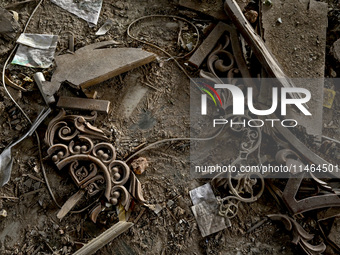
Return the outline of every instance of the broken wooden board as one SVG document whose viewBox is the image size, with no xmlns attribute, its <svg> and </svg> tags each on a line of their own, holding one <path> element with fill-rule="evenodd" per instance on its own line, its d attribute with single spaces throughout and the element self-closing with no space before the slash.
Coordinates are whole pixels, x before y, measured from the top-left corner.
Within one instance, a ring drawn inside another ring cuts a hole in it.
<svg viewBox="0 0 340 255">
<path fill-rule="evenodd" d="M 46 82 L 44 88 L 45 93 L 48 95 L 52 95 L 59 89 L 62 82 L 67 81 L 71 86 L 85 88 L 89 87 L 109 79 L 120 74 L 155 60 L 156 55 L 138 48 L 109 48 L 107 47 L 115 43 L 112 41 L 107 41 L 89 45 L 79 49 L 73 54 L 67 54 L 56 57 L 57 68 L 52 77 L 51 82 Z"/>
<path fill-rule="evenodd" d="M 199 68 L 203 62 L 213 49 L 222 35 L 225 33 L 228 26 L 227 24 L 220 22 L 219 22 L 208 36 L 198 48 L 190 58 L 188 62 L 197 68 Z"/>
<path fill-rule="evenodd" d="M 215 20 L 228 21 L 230 20 L 226 14 L 223 7 L 223 1 L 217 0 L 202 0 L 179 0 L 179 5 L 186 8 L 199 12 L 217 19 Z M 237 0 L 238 3 L 241 9 L 243 10 L 246 5 L 251 1 L 249 0 Z"/>
<path fill-rule="evenodd" d="M 66 109 L 85 110 L 95 111 L 108 113 L 110 104 L 110 101 L 104 100 L 93 99 L 83 98 L 73 97 L 61 96 L 58 101 L 57 106 L 57 107 Z"/>
<path fill-rule="evenodd" d="M 117 223 L 97 237 L 93 239 L 88 243 L 84 246 L 75 252 L 73 255 L 84 255 L 93 254 L 98 250 L 110 242 L 115 238 L 127 230 L 135 224 L 131 222 L 120 221 Z"/>
<path fill-rule="evenodd" d="M 276 58 L 286 75 L 291 78 L 324 78 L 326 38 L 326 32 L 328 24 L 327 15 L 328 9 L 326 3 L 320 2 L 313 0 L 303 0 L 299 1 L 293 0 L 280 0 L 274 2 L 271 7 L 262 5 L 262 18 L 265 44 Z M 308 134 L 321 136 L 322 128 L 323 94 L 323 79 L 309 79 L 305 81 L 302 80 L 295 86 L 307 88 L 311 93 L 312 97 L 308 104 L 312 117 L 306 116 L 291 110 L 288 114 L 288 118 L 296 119 L 300 125 L 305 126 Z M 279 18 L 282 23 L 278 22 Z"/>
</svg>

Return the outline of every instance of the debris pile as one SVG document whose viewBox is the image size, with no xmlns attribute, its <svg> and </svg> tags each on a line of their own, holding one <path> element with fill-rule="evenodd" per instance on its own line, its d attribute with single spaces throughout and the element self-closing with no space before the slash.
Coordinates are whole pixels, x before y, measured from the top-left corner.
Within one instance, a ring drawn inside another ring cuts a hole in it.
<svg viewBox="0 0 340 255">
<path fill-rule="evenodd" d="M 333 1 L 252 1 L 248 0 L 200 1 L 112 1 L 31 0 L 16 2 L 5 0 L 0 9 L 0 59 L 2 64 L 0 98 L 0 125 L 1 139 L 0 170 L 0 254 L 140 254 L 295 254 L 302 251 L 306 254 L 335 254 L 340 252 L 339 236 L 340 199 L 339 195 L 340 131 L 339 85 L 336 77 L 340 72 L 339 5 Z M 200 169 L 212 162 L 204 171 L 192 174 L 194 165 Z M 269 166 L 288 170 L 283 172 L 268 171 Z M 220 164 L 228 167 L 229 171 L 216 172 Z M 214 126 L 203 126 L 206 119 L 213 121 Z M 195 95 L 200 98 L 199 107 L 194 100 Z M 242 169 L 261 169 L 261 171 L 242 171 Z M 201 119 L 195 120 L 197 111 Z"/>
</svg>

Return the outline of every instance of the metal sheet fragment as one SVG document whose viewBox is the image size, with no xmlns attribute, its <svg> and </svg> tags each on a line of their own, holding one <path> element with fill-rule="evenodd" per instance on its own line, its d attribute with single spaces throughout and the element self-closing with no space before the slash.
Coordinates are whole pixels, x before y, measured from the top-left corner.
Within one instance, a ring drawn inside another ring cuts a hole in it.
<svg viewBox="0 0 340 255">
<path fill-rule="evenodd" d="M 226 228 L 225 218 L 218 214 L 218 210 L 219 206 L 218 206 L 216 197 L 213 193 L 210 183 L 204 185 L 190 191 L 190 196 L 194 205 L 191 208 L 198 224 L 198 226 L 203 237 L 204 237 L 222 230 Z"/>
<path fill-rule="evenodd" d="M 11 63 L 14 64 L 20 65 L 37 68 L 48 68 L 52 64 L 58 40 L 58 36 L 54 35 L 36 34 L 30 34 L 22 33 L 16 42 L 20 45 L 19 46 L 15 55 Z"/>
<path fill-rule="evenodd" d="M 102 0 L 84 0 L 80 1 L 66 0 L 51 0 L 51 2 L 62 8 L 75 15 L 85 20 L 86 21 L 95 25 L 97 24 L 102 6 Z"/>
</svg>

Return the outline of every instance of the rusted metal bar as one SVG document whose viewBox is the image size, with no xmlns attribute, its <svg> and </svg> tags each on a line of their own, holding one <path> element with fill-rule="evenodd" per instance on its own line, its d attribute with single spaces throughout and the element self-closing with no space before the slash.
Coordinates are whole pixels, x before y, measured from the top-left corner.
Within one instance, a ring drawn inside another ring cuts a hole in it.
<svg viewBox="0 0 340 255">
<path fill-rule="evenodd" d="M 119 222 L 114 225 L 110 228 L 94 239 L 92 240 L 73 254 L 74 255 L 84 255 L 93 254 L 107 244 L 134 225 L 132 222 L 119 221 Z"/>
<path fill-rule="evenodd" d="M 58 107 L 68 109 L 84 110 L 88 110 L 102 112 L 108 113 L 110 104 L 110 101 L 105 100 L 91 99 L 72 97 L 61 96 L 58 101 L 57 106 Z"/>
</svg>

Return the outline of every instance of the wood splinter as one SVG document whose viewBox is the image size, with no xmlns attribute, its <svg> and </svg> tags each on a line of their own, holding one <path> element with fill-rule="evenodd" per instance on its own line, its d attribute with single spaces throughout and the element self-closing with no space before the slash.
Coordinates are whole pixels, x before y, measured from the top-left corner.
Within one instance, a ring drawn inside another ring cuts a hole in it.
<svg viewBox="0 0 340 255">
<path fill-rule="evenodd" d="M 97 237 L 93 239 L 88 243 L 73 254 L 74 255 L 84 255 L 93 254 L 98 250 L 110 242 L 124 232 L 134 225 L 132 222 L 120 221 L 117 223 Z"/>
</svg>

